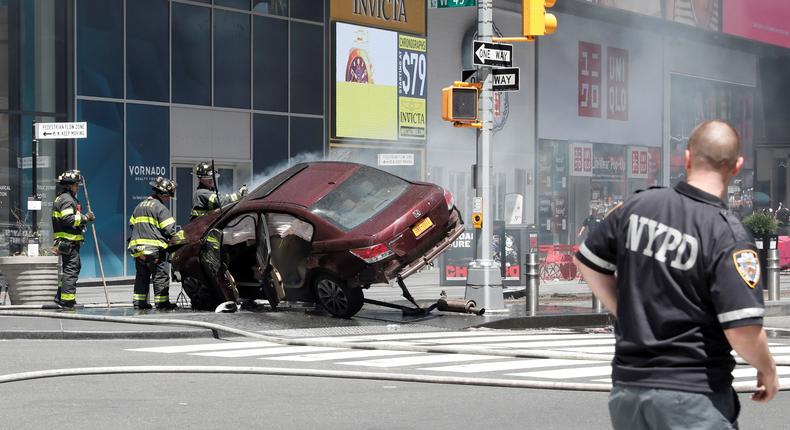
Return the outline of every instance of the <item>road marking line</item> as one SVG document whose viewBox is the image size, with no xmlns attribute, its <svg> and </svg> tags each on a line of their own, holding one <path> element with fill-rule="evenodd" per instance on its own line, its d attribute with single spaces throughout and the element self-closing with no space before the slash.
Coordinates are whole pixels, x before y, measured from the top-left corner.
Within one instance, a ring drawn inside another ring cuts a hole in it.
<svg viewBox="0 0 790 430">
<path fill-rule="evenodd" d="M 496 362 L 477 363 L 451 366 L 420 368 L 420 370 L 466 373 L 491 372 L 513 370 L 536 368 L 562 366 L 581 364 L 588 364 L 601 363 L 597 361 L 591 361 L 564 359 L 531 359 L 527 360 L 519 360 Z"/>
<path fill-rule="evenodd" d="M 495 335 L 496 336 L 523 336 L 516 332 L 509 335 L 501 333 L 493 333 L 485 331 L 470 331 L 468 332 L 429 332 L 407 333 L 380 334 L 368 335 L 333 337 L 324 337 L 306 338 L 310 340 L 319 340 L 324 341 L 328 340 L 339 341 L 391 341 L 423 339 L 450 338 L 456 338 L 471 337 L 475 338 Z"/>
<path fill-rule="evenodd" d="M 610 375 L 612 370 L 611 365 L 605 366 L 584 367 L 576 368 L 569 368 L 554 370 L 509 374 L 507 376 L 513 376 L 533 378 L 561 379 L 582 378 L 586 377 Z"/>
<path fill-rule="evenodd" d="M 165 353 L 169 354 L 174 353 L 179 353 L 203 351 L 212 351 L 236 349 L 250 348 L 270 346 L 278 346 L 275 343 L 263 341 L 252 341 L 248 342 L 220 342 L 208 344 L 188 345 L 157 347 L 130 349 L 126 349 L 127 351 Z"/>
<path fill-rule="evenodd" d="M 613 338 L 608 338 L 604 339 L 582 339 L 567 341 L 547 341 L 525 342 L 501 343 L 497 343 L 481 345 L 472 345 L 472 347 L 488 348 L 492 347 L 511 348 L 524 348 L 528 349 L 533 348 L 537 348 L 552 349 L 552 347 L 574 347 L 596 345 L 614 345 L 615 341 Z"/>
<path fill-rule="evenodd" d="M 318 352 L 338 350 L 338 348 L 317 347 L 305 346 L 288 346 L 284 347 L 276 347 L 253 349 L 248 349 L 227 351 L 196 353 L 191 353 L 190 355 L 233 358 L 242 357 L 249 357 L 270 355 L 291 354 L 295 354 L 313 352 Z"/>
<path fill-rule="evenodd" d="M 742 368 L 737 368 L 733 370 L 732 374 L 734 378 L 756 378 L 757 372 L 756 368 L 750 367 L 744 367 Z M 777 366 L 777 375 L 790 375 L 790 369 L 786 366 Z"/>
<path fill-rule="evenodd" d="M 597 354 L 614 354 L 615 350 L 614 344 L 609 346 L 594 346 L 575 348 L 552 348 L 552 350 L 572 352 L 577 352 Z"/>
<path fill-rule="evenodd" d="M 380 356 L 389 356 L 415 354 L 412 352 L 381 350 L 354 350 L 352 351 L 346 351 L 319 353 L 307 355 L 293 355 L 274 357 L 264 357 L 260 359 L 267 360 L 295 361 L 298 362 L 311 362 L 342 359 L 362 358 Z"/>
<path fill-rule="evenodd" d="M 429 341 L 425 341 L 434 344 L 456 344 L 479 343 L 507 342 L 524 341 L 571 341 L 575 339 L 598 339 L 615 341 L 612 336 L 586 335 L 516 335 L 512 336 L 493 336 L 485 338 L 459 339 L 442 339 Z M 424 341 L 416 340 L 414 342 L 422 343 Z"/>
<path fill-rule="evenodd" d="M 380 359 L 348 362 L 337 363 L 339 364 L 355 366 L 382 367 L 401 367 L 427 364 L 453 362 L 502 359 L 500 357 L 492 356 L 461 354 L 430 354 L 418 353 L 422 355 L 406 357 L 398 357 L 386 359 Z"/>
</svg>

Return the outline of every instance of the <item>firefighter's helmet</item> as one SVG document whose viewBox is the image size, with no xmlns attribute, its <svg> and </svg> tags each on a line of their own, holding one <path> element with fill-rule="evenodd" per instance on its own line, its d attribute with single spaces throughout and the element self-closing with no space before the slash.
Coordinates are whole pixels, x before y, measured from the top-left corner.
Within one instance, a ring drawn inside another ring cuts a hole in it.
<svg viewBox="0 0 790 430">
<path fill-rule="evenodd" d="M 82 182 L 82 177 L 79 170 L 71 169 L 73 170 L 68 170 L 59 175 L 57 179 L 58 183 L 64 185 L 78 184 Z"/>
<path fill-rule="evenodd" d="M 194 166 L 193 171 L 193 175 L 198 177 L 200 179 L 207 179 L 218 178 L 220 175 L 212 170 L 212 165 L 207 162 L 200 162 Z"/>
<path fill-rule="evenodd" d="M 156 180 L 149 183 L 152 188 L 158 193 L 168 196 L 174 196 L 177 185 L 174 181 L 160 176 Z"/>
</svg>

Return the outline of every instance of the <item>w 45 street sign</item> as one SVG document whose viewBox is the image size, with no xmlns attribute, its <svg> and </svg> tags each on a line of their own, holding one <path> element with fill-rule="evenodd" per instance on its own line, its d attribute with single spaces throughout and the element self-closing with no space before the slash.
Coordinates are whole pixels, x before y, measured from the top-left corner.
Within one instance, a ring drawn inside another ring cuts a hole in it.
<svg viewBox="0 0 790 430">
<path fill-rule="evenodd" d="M 436 7 L 439 8 L 465 7 L 476 6 L 476 0 L 433 0 L 436 1 Z"/>
</svg>

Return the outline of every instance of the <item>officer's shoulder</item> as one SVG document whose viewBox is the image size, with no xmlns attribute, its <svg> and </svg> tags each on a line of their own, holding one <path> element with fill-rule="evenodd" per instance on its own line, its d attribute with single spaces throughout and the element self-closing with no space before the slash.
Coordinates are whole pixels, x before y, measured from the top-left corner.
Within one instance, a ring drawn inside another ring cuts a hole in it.
<svg viewBox="0 0 790 430">
<path fill-rule="evenodd" d="M 668 187 L 660 186 L 651 186 L 649 187 L 644 189 L 640 189 L 635 191 L 634 194 L 637 194 L 652 190 L 658 190 L 665 189 Z"/>
<path fill-rule="evenodd" d="M 731 232 L 734 240 L 737 242 L 746 241 L 751 242 L 752 238 L 751 234 L 746 229 L 736 215 L 725 209 L 721 209 L 719 212 L 720 219 L 723 219 L 727 227 L 727 231 Z"/>
</svg>

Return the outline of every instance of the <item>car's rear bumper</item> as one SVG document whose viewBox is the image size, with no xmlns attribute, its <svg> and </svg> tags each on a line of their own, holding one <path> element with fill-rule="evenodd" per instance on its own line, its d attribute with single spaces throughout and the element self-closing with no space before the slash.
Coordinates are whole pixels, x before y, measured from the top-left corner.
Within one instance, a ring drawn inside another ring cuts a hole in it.
<svg viewBox="0 0 790 430">
<path fill-rule="evenodd" d="M 396 274 L 396 278 L 398 277 L 405 278 L 415 273 L 430 263 L 435 259 L 455 241 L 464 231 L 464 225 L 460 218 L 460 214 L 458 214 L 458 220 L 454 228 L 450 231 L 448 235 L 427 252 L 427 253 L 403 268 Z"/>
</svg>

